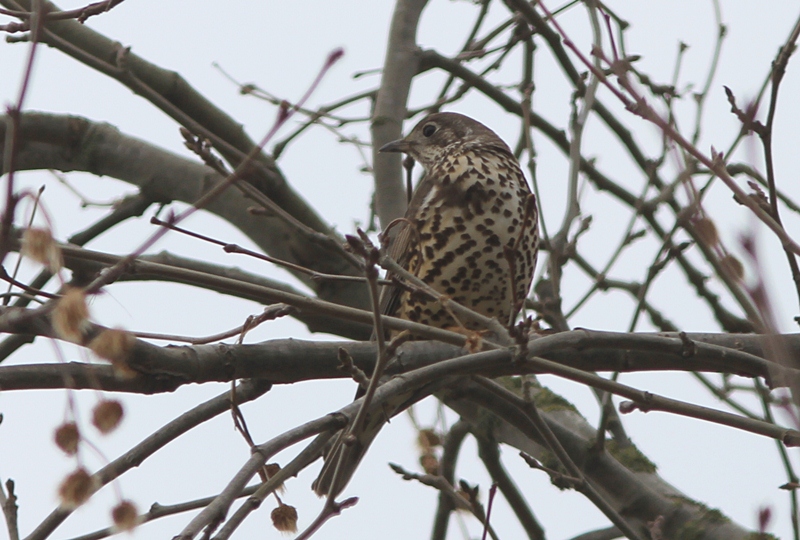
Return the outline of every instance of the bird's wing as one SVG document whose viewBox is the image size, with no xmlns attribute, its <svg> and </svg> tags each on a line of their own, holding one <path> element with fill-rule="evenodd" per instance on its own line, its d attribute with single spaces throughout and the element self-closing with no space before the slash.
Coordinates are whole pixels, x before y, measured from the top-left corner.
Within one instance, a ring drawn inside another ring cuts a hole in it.
<svg viewBox="0 0 800 540">
<path fill-rule="evenodd" d="M 397 233 L 389 236 L 389 242 L 388 255 L 402 267 L 413 273 L 415 270 L 414 266 L 418 266 L 419 258 L 417 237 L 419 232 L 415 230 L 414 218 L 417 214 L 422 203 L 432 188 L 434 183 L 426 175 L 419 182 L 413 193 L 403 220 L 397 223 Z M 392 285 L 384 285 L 380 298 L 380 305 L 381 313 L 385 315 L 395 315 L 398 309 L 400 297 L 403 292 L 402 288 Z M 387 272 L 386 279 L 392 279 L 392 274 Z"/>
<path fill-rule="evenodd" d="M 412 256 L 416 249 L 414 238 L 415 234 L 412 225 L 407 222 L 401 222 L 396 226 L 400 229 L 394 238 L 390 238 L 390 243 L 388 255 L 402 267 L 407 270 L 414 271 L 410 268 Z M 384 285 L 380 297 L 380 312 L 385 315 L 395 315 L 398 309 L 402 288 L 395 285 Z M 386 280 L 392 280 L 392 273 L 386 273 Z"/>
</svg>

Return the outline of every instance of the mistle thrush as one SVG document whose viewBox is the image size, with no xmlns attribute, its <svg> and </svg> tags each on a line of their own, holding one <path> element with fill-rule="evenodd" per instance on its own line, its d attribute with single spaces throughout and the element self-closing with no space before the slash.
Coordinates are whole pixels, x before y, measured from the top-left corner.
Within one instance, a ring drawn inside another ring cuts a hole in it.
<svg viewBox="0 0 800 540">
<path fill-rule="evenodd" d="M 437 113 L 425 117 L 406 138 L 387 144 L 380 151 L 405 152 L 424 167 L 426 173 L 414 191 L 405 216 L 405 223 L 390 248 L 389 254 L 404 267 L 439 292 L 487 317 L 495 317 L 506 326 L 529 292 L 538 251 L 538 213 L 535 201 L 517 160 L 507 145 L 492 131 L 481 123 L 457 113 Z M 457 326 L 456 321 L 435 301 L 423 293 L 392 288 L 383 294 L 383 313 L 442 328 Z"/>
<path fill-rule="evenodd" d="M 526 297 L 530 288 L 538 252 L 538 212 L 534 197 L 512 151 L 493 131 L 475 120 L 460 114 L 447 112 L 431 114 L 418 123 L 406 137 L 383 146 L 381 152 L 405 152 L 424 167 L 425 174 L 414 191 L 399 230 L 389 247 L 389 253 L 400 265 L 439 292 L 482 315 L 495 318 L 504 325 L 508 325 Z M 423 292 L 387 285 L 381 296 L 382 313 L 442 328 L 461 326 L 440 303 Z M 385 421 L 379 417 L 367 421 L 354 443 L 333 453 L 314 486 L 319 495 L 337 496 L 349 480 L 372 439 Z M 342 469 L 332 490 L 333 461 L 337 461 Z M 479 329 L 472 323 L 463 320 L 463 325 L 470 329 Z"/>
</svg>

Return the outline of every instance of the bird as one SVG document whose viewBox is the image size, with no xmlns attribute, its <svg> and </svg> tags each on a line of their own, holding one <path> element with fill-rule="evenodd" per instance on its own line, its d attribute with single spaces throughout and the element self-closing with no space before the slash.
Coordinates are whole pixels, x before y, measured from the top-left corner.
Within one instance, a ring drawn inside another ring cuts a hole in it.
<svg viewBox="0 0 800 540">
<path fill-rule="evenodd" d="M 389 250 L 389 255 L 435 290 L 487 317 L 494 317 L 505 326 L 529 293 L 538 252 L 538 208 L 518 161 L 506 143 L 490 129 L 476 120 L 458 113 L 444 112 L 427 115 L 406 137 L 383 146 L 381 152 L 405 152 L 424 167 L 425 174 L 414 191 L 403 220 L 404 226 Z M 460 326 L 440 304 L 423 292 L 391 287 L 382 294 L 382 313 L 442 328 Z M 465 321 L 464 326 L 474 329 L 475 323 Z"/>
<path fill-rule="evenodd" d="M 379 152 L 403 152 L 422 166 L 425 172 L 413 192 L 405 214 L 388 248 L 388 255 L 439 293 L 486 317 L 495 318 L 506 327 L 512 324 L 528 294 L 533 278 L 539 246 L 538 207 L 517 159 L 506 143 L 487 126 L 467 116 L 452 112 L 437 112 L 424 117 L 406 137 L 384 145 Z M 437 327 L 465 331 L 483 330 L 475 320 L 460 321 L 437 300 L 423 291 L 396 285 L 385 285 L 380 298 L 380 309 L 383 314 Z M 336 496 L 347 484 L 372 440 L 385 422 L 385 418 L 369 418 L 354 442 L 331 452 L 313 488 L 320 495 Z M 334 462 L 343 469 L 332 486 Z M 404 408 L 400 403 L 393 411 Z"/>
</svg>

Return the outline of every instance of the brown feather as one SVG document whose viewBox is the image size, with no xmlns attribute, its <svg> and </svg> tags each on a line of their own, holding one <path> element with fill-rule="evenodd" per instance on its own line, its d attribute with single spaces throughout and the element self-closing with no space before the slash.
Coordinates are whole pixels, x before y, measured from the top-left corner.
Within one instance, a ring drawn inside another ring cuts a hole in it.
<svg viewBox="0 0 800 540">
<path fill-rule="evenodd" d="M 510 324 L 514 306 L 526 297 L 531 284 L 538 248 L 538 214 L 533 197 L 517 161 L 510 149 L 493 131 L 473 119 L 454 113 L 436 113 L 426 117 L 403 139 L 387 144 L 380 151 L 405 152 L 424 167 L 425 173 L 413 193 L 404 218 L 387 227 L 389 239 L 388 254 L 401 266 L 441 293 L 487 317 L 495 317 L 503 324 Z M 383 409 L 369 416 L 350 445 L 339 440 L 331 450 L 314 488 L 318 494 L 336 497 L 348 483 L 365 452 L 387 419 L 414 401 L 407 396 L 398 396 L 396 401 L 382 403 Z M 381 313 L 445 328 L 458 323 L 441 305 L 424 294 L 395 285 L 385 285 L 381 293 L 380 303 Z M 337 481 L 332 483 L 337 462 L 340 470 Z"/>
</svg>

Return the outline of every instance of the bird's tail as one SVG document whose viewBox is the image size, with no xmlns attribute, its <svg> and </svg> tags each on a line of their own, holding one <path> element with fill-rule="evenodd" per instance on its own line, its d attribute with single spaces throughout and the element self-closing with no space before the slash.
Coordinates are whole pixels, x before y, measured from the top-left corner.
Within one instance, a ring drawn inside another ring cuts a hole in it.
<svg viewBox="0 0 800 540">
<path fill-rule="evenodd" d="M 388 422 L 389 415 L 383 410 L 379 409 L 374 413 L 367 413 L 363 423 L 363 427 L 352 432 L 348 428 L 344 428 L 325 457 L 323 468 L 316 480 L 312 483 L 312 488 L 318 496 L 337 497 L 344 489 L 349 482 L 370 445 L 384 425 Z"/>
</svg>

